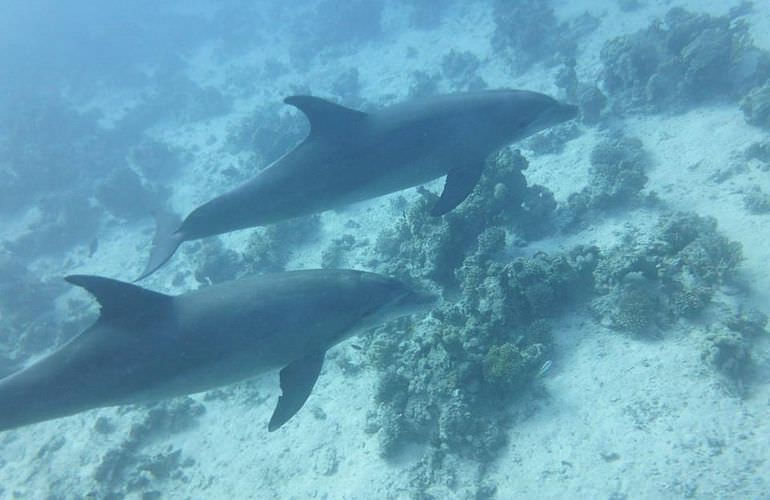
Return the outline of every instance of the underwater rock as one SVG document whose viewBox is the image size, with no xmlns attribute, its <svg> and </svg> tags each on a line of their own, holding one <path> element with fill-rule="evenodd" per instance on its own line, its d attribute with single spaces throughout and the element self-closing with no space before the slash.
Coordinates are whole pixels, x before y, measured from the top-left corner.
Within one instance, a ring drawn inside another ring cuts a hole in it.
<svg viewBox="0 0 770 500">
<path fill-rule="evenodd" d="M 682 111 L 704 102 L 739 99 L 749 89 L 765 81 L 770 75 L 770 54 L 756 47 L 751 40 L 746 23 L 736 18 L 738 12 L 720 17 L 693 13 L 677 7 L 668 11 L 663 21 L 657 19 L 648 28 L 607 41 L 601 51 L 604 87 L 612 98 L 614 108 L 619 111 L 639 110 L 649 112 Z"/>
<path fill-rule="evenodd" d="M 770 82 L 764 85 L 753 89 L 741 100 L 740 107 L 743 112 L 746 123 L 755 126 L 766 129 L 770 129 Z"/>
</svg>

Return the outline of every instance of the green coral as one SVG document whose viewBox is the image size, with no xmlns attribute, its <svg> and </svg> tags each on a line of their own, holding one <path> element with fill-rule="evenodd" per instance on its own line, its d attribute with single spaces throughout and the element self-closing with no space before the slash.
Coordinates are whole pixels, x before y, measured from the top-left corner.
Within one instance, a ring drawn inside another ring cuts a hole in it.
<svg viewBox="0 0 770 500">
<path fill-rule="evenodd" d="M 538 343 L 531 344 L 522 350 L 512 343 L 508 342 L 501 345 L 491 347 L 485 356 L 483 362 L 483 373 L 485 381 L 492 386 L 507 391 L 521 387 L 532 378 L 544 361 L 545 345 Z"/>
</svg>

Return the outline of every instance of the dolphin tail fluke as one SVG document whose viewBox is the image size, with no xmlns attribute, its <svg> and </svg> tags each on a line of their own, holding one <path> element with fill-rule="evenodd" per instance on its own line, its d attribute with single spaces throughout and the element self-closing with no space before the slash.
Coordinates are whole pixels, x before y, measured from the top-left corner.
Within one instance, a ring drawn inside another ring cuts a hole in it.
<svg viewBox="0 0 770 500">
<path fill-rule="evenodd" d="M 181 223 L 181 218 L 176 214 L 166 210 L 156 209 L 152 213 L 156 222 L 156 232 L 152 244 L 151 254 L 149 260 L 145 269 L 135 282 L 143 279 L 153 273 L 167 262 L 173 255 L 179 246 L 185 239 L 184 233 L 179 230 Z"/>
</svg>

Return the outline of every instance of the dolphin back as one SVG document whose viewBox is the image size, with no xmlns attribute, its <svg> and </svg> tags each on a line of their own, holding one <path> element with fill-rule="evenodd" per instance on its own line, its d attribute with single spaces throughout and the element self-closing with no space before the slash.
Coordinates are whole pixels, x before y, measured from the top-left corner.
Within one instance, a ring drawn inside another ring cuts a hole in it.
<svg viewBox="0 0 770 500">
<path fill-rule="evenodd" d="M 5 377 L 0 380 L 0 431 L 51 419 L 71 415 L 88 409 L 131 401 L 132 388 L 122 370 L 123 357 L 135 344 L 144 342 L 141 335 L 148 325 L 156 324 L 168 316 L 173 304 L 172 296 L 144 289 L 135 285 L 97 276 L 72 275 L 65 278 L 69 283 L 82 287 L 96 298 L 101 308 L 98 321 L 86 330 L 40 360 Z M 129 388 L 121 393 L 121 383 Z M 131 338 L 140 338 L 136 343 Z"/>
</svg>

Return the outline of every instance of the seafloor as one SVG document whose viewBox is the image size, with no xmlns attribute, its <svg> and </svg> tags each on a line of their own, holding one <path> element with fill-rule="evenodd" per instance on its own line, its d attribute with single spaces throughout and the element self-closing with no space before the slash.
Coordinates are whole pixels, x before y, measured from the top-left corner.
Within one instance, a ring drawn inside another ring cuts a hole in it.
<svg viewBox="0 0 770 500">
<path fill-rule="evenodd" d="M 138 82 L 92 78 L 49 93 L 47 103 L 17 102 L 13 119 L 31 123 L 0 128 L 4 171 L 54 180 L 21 200 L 14 180 L 3 188 L 0 305 L 4 334 L 0 347 L 4 368 L 38 357 L 89 324 L 97 313 L 91 297 L 58 281 L 66 274 L 89 273 L 130 280 L 140 273 L 148 254 L 154 228 L 137 200 L 165 199 L 181 214 L 243 181 L 300 140 L 306 128 L 300 115 L 280 102 L 287 95 L 310 92 L 364 110 L 433 93 L 482 88 L 527 88 L 581 104 L 582 119 L 519 144 L 490 161 L 478 191 L 445 220 L 430 220 L 425 209 L 434 194 L 414 189 L 296 221 L 185 244 L 169 264 L 141 284 L 173 294 L 251 273 L 322 266 L 358 268 L 417 279 L 443 292 L 447 301 L 429 318 L 399 322 L 335 347 L 306 406 L 278 432 L 267 433 L 266 425 L 278 395 L 276 375 L 158 405 L 101 409 L 0 434 L 0 497 L 5 498 L 501 499 L 524 498 L 770 498 L 770 344 L 765 326 L 770 283 L 770 9 L 762 2 L 606 0 L 594 2 L 462 1 L 337 2 L 326 0 L 294 7 L 249 8 L 248 15 L 261 20 L 251 33 L 234 8 L 207 40 L 174 61 L 149 64 Z M 524 207 L 504 205 L 511 189 L 528 200 Z M 359 32 L 343 22 L 362 22 Z M 435 194 L 439 181 L 425 187 Z"/>
</svg>

